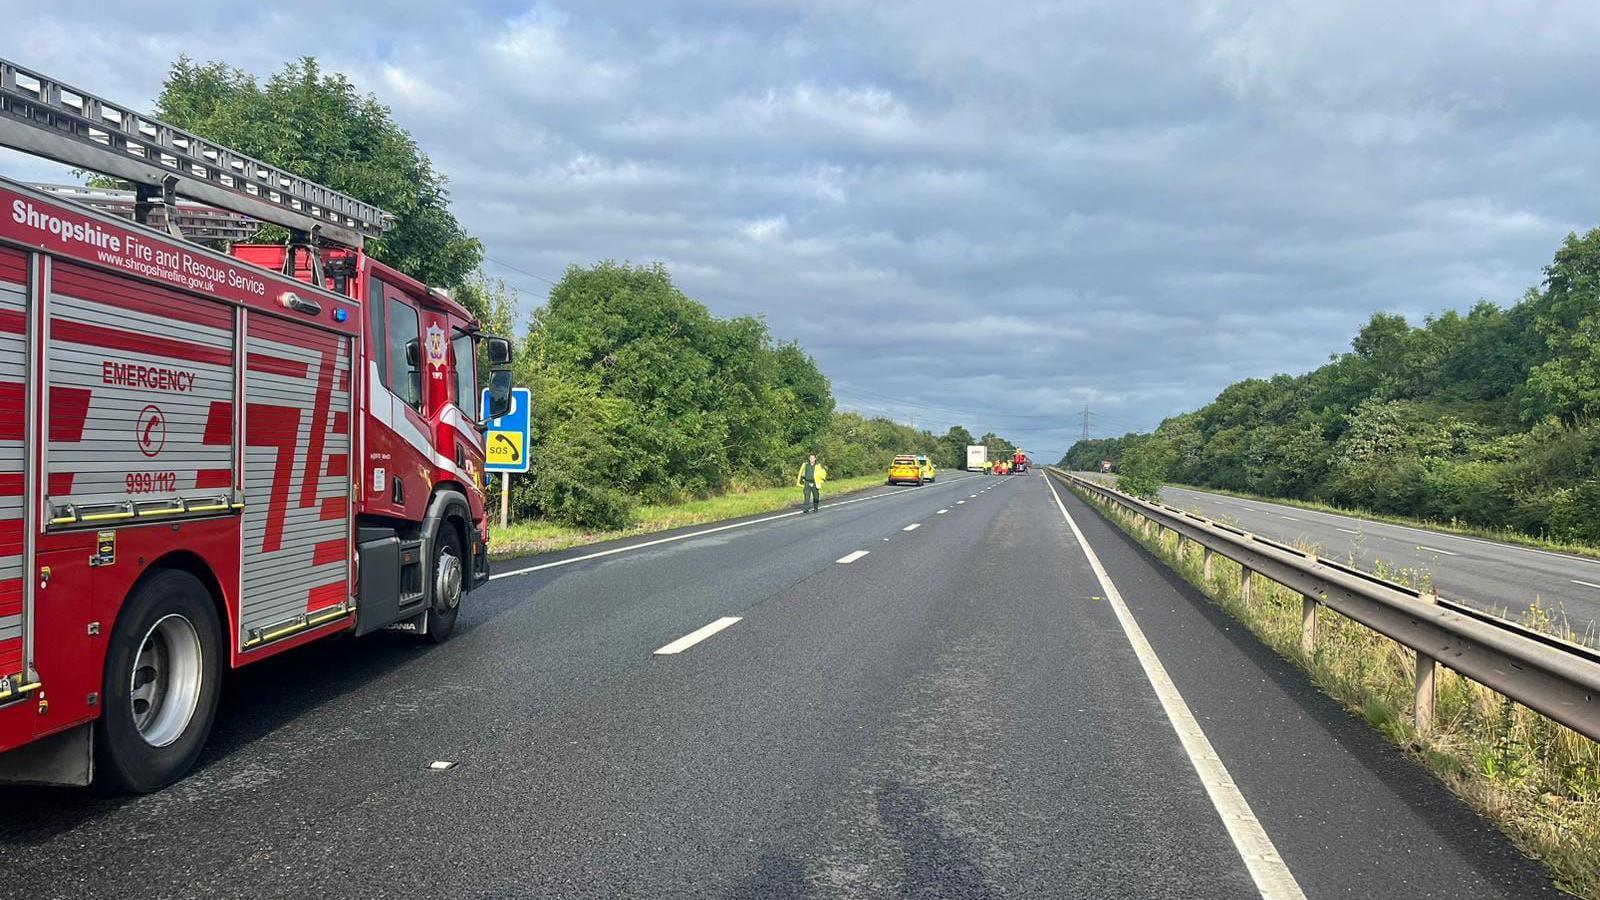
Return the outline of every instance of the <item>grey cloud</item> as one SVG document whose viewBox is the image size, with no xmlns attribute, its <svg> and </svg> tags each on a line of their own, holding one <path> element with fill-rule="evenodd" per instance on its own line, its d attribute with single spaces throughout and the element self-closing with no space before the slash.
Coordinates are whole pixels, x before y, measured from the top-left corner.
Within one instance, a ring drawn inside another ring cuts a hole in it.
<svg viewBox="0 0 1600 900">
<path fill-rule="evenodd" d="M 668 262 L 682 287 L 723 314 L 764 314 L 778 337 L 800 339 L 836 380 L 843 403 L 942 428 L 953 422 L 1008 434 L 1051 456 L 1071 442 L 1085 403 L 1113 423 L 1143 427 L 1207 400 L 1233 379 L 1318 366 L 1376 309 L 1420 315 L 1489 298 L 1510 302 L 1534 282 L 1563 234 L 1590 226 L 1600 138 L 1600 70 L 1592 65 L 1600 8 L 1574 0 L 1519 7 L 1487 2 L 1155 2 L 1014 4 L 726 2 L 535 4 L 343 3 L 335 15 L 307 0 L 246 11 L 160 1 L 114 5 L 66 0 L 30 17 L 27 44 L 0 50 L 131 102 L 146 103 L 179 51 L 266 73 L 294 56 L 315 54 L 385 100 L 449 177 L 458 212 L 498 261 L 546 276 L 602 258 Z M 545 285 L 511 270 L 498 269 L 536 304 Z"/>
</svg>

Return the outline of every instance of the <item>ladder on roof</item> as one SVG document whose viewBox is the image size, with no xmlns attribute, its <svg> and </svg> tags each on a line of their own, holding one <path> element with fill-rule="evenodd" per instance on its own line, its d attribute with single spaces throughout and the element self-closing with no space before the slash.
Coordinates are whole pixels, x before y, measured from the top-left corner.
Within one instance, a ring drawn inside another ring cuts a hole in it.
<svg viewBox="0 0 1600 900">
<path fill-rule="evenodd" d="M 144 223 L 161 230 L 175 224 L 185 238 L 192 241 L 247 242 L 259 232 L 262 223 L 250 217 L 187 200 L 180 200 L 173 206 L 160 205 L 144 214 Z M 139 204 L 148 202 L 135 191 L 72 185 L 35 183 L 28 186 L 46 193 L 68 199 L 120 218 L 141 221 Z"/>
<path fill-rule="evenodd" d="M 393 216 L 376 207 L 75 88 L 0 57 L 0 145 L 133 182 L 143 188 L 156 188 L 170 208 L 176 195 L 350 247 L 360 248 L 366 238 L 380 237 L 392 224 Z"/>
</svg>

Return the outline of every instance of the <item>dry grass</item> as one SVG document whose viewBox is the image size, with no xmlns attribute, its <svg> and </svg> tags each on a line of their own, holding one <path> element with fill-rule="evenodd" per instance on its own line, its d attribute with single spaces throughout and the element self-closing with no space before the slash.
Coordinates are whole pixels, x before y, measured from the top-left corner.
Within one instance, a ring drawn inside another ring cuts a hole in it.
<svg viewBox="0 0 1600 900">
<path fill-rule="evenodd" d="M 1241 601 L 1239 564 L 1214 556 L 1212 581 L 1204 580 L 1201 548 L 1191 545 L 1180 557 L 1174 532 L 1158 539 L 1142 534 L 1120 510 L 1115 514 L 1096 504 L 1110 519 L 1140 541 L 1252 631 L 1264 643 L 1308 672 L 1316 685 L 1382 733 L 1505 831 L 1522 850 L 1546 863 L 1562 887 L 1582 897 L 1600 900 L 1600 744 L 1441 666 L 1435 678 L 1435 724 L 1429 736 L 1420 736 L 1414 726 L 1414 655 L 1410 650 L 1324 607 L 1318 606 L 1314 652 L 1302 652 L 1302 596 L 1259 576 L 1253 577 L 1251 602 Z M 1525 623 L 1549 631 L 1553 623 L 1535 606 Z M 1413 573 L 1389 570 L 1376 574 L 1420 588 Z M 1086 501 L 1098 500 L 1080 491 Z"/>
</svg>

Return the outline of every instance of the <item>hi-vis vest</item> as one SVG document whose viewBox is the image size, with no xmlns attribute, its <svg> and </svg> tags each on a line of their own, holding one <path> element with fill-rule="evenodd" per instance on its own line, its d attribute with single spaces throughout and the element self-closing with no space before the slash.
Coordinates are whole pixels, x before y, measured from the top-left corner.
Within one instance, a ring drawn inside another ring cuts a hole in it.
<svg viewBox="0 0 1600 900">
<path fill-rule="evenodd" d="M 813 464 L 813 483 L 819 486 L 824 483 L 827 477 L 827 473 L 825 468 L 820 462 Z M 797 473 L 795 485 L 805 485 L 805 474 L 807 463 L 802 463 Z"/>
</svg>

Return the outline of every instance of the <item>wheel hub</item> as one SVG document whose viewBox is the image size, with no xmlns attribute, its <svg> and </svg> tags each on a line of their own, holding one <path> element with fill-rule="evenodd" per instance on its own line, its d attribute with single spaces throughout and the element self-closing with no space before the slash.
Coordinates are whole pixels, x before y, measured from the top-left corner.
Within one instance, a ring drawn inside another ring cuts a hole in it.
<svg viewBox="0 0 1600 900">
<path fill-rule="evenodd" d="M 435 588 L 435 607 L 442 611 L 453 610 L 458 606 L 461 598 L 462 572 L 461 560 L 446 547 L 439 555 Z"/>
<path fill-rule="evenodd" d="M 203 652 L 198 634 L 193 624 L 181 614 L 170 614 L 157 621 L 146 634 L 135 657 L 129 680 L 129 701 L 133 723 L 142 738 L 153 747 L 166 747 L 184 733 L 197 707 L 203 682 Z"/>
</svg>

